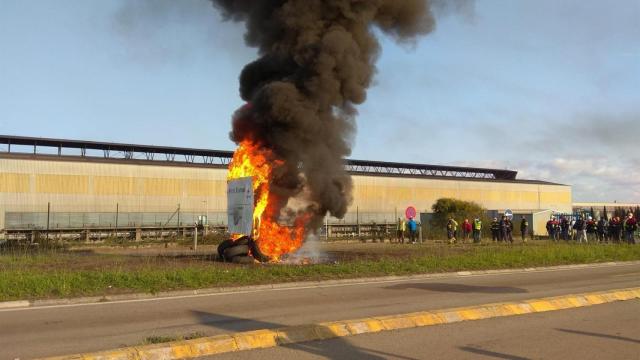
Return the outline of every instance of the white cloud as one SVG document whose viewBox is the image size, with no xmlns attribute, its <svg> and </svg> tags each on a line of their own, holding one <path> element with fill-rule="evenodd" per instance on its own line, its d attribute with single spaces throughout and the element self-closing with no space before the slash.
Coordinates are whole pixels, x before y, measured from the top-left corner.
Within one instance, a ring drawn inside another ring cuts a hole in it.
<svg viewBox="0 0 640 360">
<path fill-rule="evenodd" d="M 502 169 L 506 168 L 518 171 L 518 179 L 529 179 L 542 180 L 570 185 L 572 186 L 574 201 L 601 201 L 640 202 L 640 167 L 636 166 L 637 160 L 629 160 L 622 158 L 578 158 L 559 157 L 536 161 L 503 161 L 491 160 L 467 162 L 458 162 L 457 165 L 482 167 Z"/>
</svg>

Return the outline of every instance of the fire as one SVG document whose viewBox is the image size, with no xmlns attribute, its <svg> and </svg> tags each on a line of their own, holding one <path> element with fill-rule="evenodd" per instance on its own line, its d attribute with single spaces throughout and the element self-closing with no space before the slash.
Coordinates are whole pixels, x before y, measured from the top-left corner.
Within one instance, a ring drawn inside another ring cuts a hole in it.
<svg viewBox="0 0 640 360">
<path fill-rule="evenodd" d="M 253 177 L 254 203 L 254 230 L 253 237 L 262 253 L 276 260 L 285 254 L 297 250 L 302 244 L 305 234 L 305 226 L 310 218 L 305 215 L 299 216 L 294 222 L 293 227 L 279 224 L 277 220 L 279 216 L 278 199 L 270 190 L 270 185 L 274 169 L 285 164 L 282 160 L 276 158 L 271 150 L 249 140 L 245 140 L 238 145 L 229 167 L 228 180 L 246 177 Z"/>
</svg>

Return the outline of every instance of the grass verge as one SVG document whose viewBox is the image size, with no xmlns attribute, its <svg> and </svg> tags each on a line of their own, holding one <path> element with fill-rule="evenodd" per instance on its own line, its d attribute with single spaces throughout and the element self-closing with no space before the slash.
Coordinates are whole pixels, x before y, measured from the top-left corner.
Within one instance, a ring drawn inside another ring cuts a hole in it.
<svg viewBox="0 0 640 360">
<path fill-rule="evenodd" d="M 583 246 L 562 244 L 515 246 L 408 246 L 379 244 L 379 246 L 361 247 L 350 247 L 330 252 L 333 262 L 324 264 L 296 265 L 273 264 L 250 266 L 245 266 L 217 263 L 206 257 L 185 258 L 147 257 L 135 257 L 119 255 L 94 255 L 68 253 L 27 255 L 0 255 L 0 301 L 102 295 L 137 292 L 152 293 L 171 290 L 250 285 L 299 281 L 337 279 L 376 276 L 418 274 L 468 270 L 500 269 L 618 261 L 640 260 L 640 246 L 626 245 L 587 245 Z"/>
<path fill-rule="evenodd" d="M 207 336 L 207 335 L 201 332 L 196 332 L 186 335 L 164 336 L 157 335 L 153 335 L 146 338 L 142 341 L 140 345 L 147 345 L 165 343 L 177 341 L 182 341 L 195 339 L 200 338 Z"/>
</svg>

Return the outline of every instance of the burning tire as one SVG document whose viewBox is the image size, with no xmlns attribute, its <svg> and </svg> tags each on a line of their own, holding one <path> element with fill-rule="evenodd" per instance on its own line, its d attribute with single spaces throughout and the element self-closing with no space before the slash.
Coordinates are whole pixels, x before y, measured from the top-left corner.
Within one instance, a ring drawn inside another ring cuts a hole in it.
<svg viewBox="0 0 640 360">
<path fill-rule="evenodd" d="M 250 241 L 250 239 L 248 236 L 244 236 L 234 241 L 233 242 L 234 246 L 237 245 L 249 245 Z"/>
<path fill-rule="evenodd" d="M 255 240 L 250 240 L 249 245 L 251 252 L 252 256 L 257 260 L 260 262 L 268 262 L 272 259 L 271 258 L 263 253 L 261 251 L 258 245 Z"/>
<path fill-rule="evenodd" d="M 242 256 L 247 256 L 249 253 L 249 246 L 247 245 L 235 245 L 234 243 L 234 246 L 230 247 L 225 250 L 224 251 L 224 259 L 233 261 L 234 256 L 235 257 Z"/>
</svg>

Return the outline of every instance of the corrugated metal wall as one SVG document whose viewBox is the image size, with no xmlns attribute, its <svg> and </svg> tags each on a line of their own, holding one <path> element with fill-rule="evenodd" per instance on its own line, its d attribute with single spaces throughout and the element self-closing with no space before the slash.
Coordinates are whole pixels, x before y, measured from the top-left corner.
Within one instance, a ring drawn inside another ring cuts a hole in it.
<svg viewBox="0 0 640 360">
<path fill-rule="evenodd" d="M 118 224 L 158 224 L 169 219 L 180 205 L 183 224 L 193 223 L 198 215 L 209 215 L 209 224 L 224 224 L 226 220 L 226 170 L 215 168 L 92 162 L 0 158 L 0 229 L 17 226 L 21 223 L 46 224 L 47 203 L 51 205 L 50 227 L 57 227 L 115 223 L 116 207 L 119 213 Z M 537 210 L 552 209 L 562 211 L 571 211 L 571 190 L 569 186 L 522 183 L 505 183 L 485 181 L 428 179 L 372 176 L 354 176 L 354 202 L 344 221 L 333 219 L 329 221 L 353 223 L 372 223 L 393 222 L 410 204 L 422 212 L 429 212 L 433 203 L 442 196 L 475 201 L 490 209 Z"/>
</svg>

